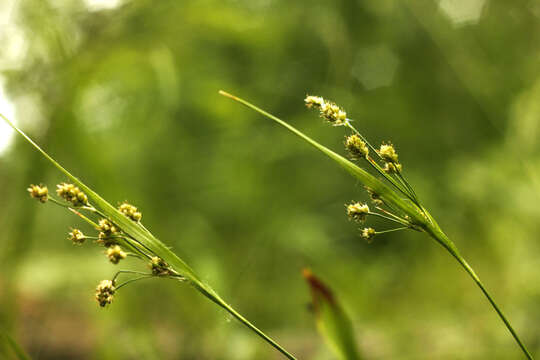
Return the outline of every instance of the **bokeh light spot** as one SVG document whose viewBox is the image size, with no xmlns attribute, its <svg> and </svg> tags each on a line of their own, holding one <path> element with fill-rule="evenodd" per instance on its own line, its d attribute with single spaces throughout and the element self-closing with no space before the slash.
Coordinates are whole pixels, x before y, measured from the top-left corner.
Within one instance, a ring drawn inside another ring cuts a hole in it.
<svg viewBox="0 0 540 360">
<path fill-rule="evenodd" d="M 439 9 L 451 20 L 454 25 L 460 25 L 473 24 L 477 23 L 482 13 L 486 0 L 439 0 Z"/>
<path fill-rule="evenodd" d="M 352 75 L 368 90 L 370 90 L 385 86 L 389 86 L 392 83 L 399 61 L 396 55 L 385 45 L 379 45 L 372 47 L 364 48 L 358 51 L 352 70 Z"/>
</svg>

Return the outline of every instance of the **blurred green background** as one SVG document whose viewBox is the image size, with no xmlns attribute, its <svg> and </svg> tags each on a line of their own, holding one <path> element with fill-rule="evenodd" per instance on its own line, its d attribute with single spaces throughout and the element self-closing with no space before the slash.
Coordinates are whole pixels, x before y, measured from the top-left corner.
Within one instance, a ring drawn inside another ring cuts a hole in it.
<svg viewBox="0 0 540 360">
<path fill-rule="evenodd" d="M 391 140 L 398 149 L 405 173 L 426 205 L 490 289 L 534 355 L 540 356 L 540 205 L 540 11 L 539 1 L 469 0 L 345 0 L 331 1 L 241 0 L 155 1 L 145 0 L 1 0 L 0 5 L 0 108 L 66 167 L 114 204 L 127 199 L 143 211 L 143 223 L 198 271 L 231 305 L 301 359 L 333 359 L 318 335 L 307 305 L 311 297 L 299 271 L 307 265 L 333 287 L 354 321 L 359 346 L 366 359 L 519 359 L 523 355 L 473 282 L 441 247 L 417 232 L 388 234 L 367 245 L 359 236 L 358 226 L 345 219 L 344 203 L 366 198 L 361 185 L 325 157 L 261 116 L 216 94 L 220 88 L 244 97 L 283 118 L 331 148 L 342 152 L 344 129 L 328 126 L 302 105 L 306 93 L 328 97 L 344 107 L 359 129 L 375 143 Z M 93 243 L 75 248 L 66 238 L 70 226 L 91 230 L 71 214 L 50 204 L 42 205 L 30 199 L 25 189 L 31 183 L 55 184 L 66 179 L 2 124 L 0 131 L 0 329 L 10 334 L 36 359 L 281 359 L 279 354 L 192 289 L 161 279 L 137 283 L 122 290 L 108 309 L 99 309 L 93 297 L 95 285 L 117 270 Z M 141 264 L 128 260 L 117 267 L 145 269 Z M 371 221 L 371 225 L 382 230 L 387 224 Z"/>
</svg>

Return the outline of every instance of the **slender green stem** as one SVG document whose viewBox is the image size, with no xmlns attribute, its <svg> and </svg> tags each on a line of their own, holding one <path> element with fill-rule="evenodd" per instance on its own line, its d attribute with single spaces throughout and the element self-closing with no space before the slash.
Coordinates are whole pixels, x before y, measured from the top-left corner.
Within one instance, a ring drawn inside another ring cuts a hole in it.
<svg viewBox="0 0 540 360">
<path fill-rule="evenodd" d="M 411 228 L 407 226 L 403 226 L 405 227 L 401 227 L 387 230 L 379 231 L 374 232 L 377 234 L 381 234 L 393 232 L 403 230 L 411 229 Z"/>
<path fill-rule="evenodd" d="M 505 325 L 521 349 L 528 360 L 533 360 L 532 356 L 527 349 L 512 326 L 507 318 L 499 307 L 495 302 L 481 281 L 472 268 L 460 254 L 456 247 L 449 240 L 444 233 L 440 230 L 435 223 L 436 228 L 427 228 L 430 235 L 444 247 L 458 262 L 471 277 L 482 292 Z"/>
<path fill-rule="evenodd" d="M 411 196 L 406 189 L 402 188 L 394 178 L 393 178 L 384 171 L 377 162 L 370 157 L 368 157 L 370 156 L 366 157 L 366 161 L 380 174 L 388 181 L 398 190 L 404 195 L 409 198 L 411 198 Z"/>
<path fill-rule="evenodd" d="M 130 279 L 115 287 L 117 289 L 115 290 L 119 290 L 122 287 L 131 283 L 137 281 L 144 279 L 147 279 L 152 277 L 154 276 L 150 274 L 150 275 L 141 276 L 136 278 Z"/>
<path fill-rule="evenodd" d="M 380 217 L 393 222 L 398 223 L 405 226 L 409 227 L 409 224 L 404 220 L 400 221 L 399 218 L 395 218 L 389 217 L 388 216 L 373 212 L 368 212 L 368 215 L 372 215 Z"/>
<path fill-rule="evenodd" d="M 214 291 L 210 291 L 207 289 L 203 289 L 201 291 L 211 300 L 220 306 L 228 312 L 239 321 L 246 326 L 256 333 L 273 347 L 280 352 L 290 360 L 296 360 L 296 358 L 268 336 L 245 318 L 235 310 L 228 304 L 217 295 Z"/>
<path fill-rule="evenodd" d="M 148 276 L 152 276 L 152 274 L 138 271 L 126 270 L 118 270 L 112 279 L 112 282 L 115 282 L 119 275 L 124 274 L 132 274 Z"/>
</svg>

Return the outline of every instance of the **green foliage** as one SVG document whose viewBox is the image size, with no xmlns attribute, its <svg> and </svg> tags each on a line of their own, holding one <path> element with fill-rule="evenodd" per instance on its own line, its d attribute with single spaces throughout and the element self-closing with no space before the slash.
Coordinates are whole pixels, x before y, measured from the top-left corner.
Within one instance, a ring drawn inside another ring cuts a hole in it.
<svg viewBox="0 0 540 360">
<path fill-rule="evenodd" d="M 306 288 L 297 271 L 309 265 L 335 284 L 360 337 L 366 359 L 415 359 L 421 357 L 444 360 L 515 359 L 516 347 L 472 282 L 435 243 L 413 231 L 383 234 L 366 245 L 358 228 L 343 213 L 345 203 L 364 201 L 362 185 L 293 137 L 284 136 L 282 130 L 216 95 L 218 89 L 231 89 L 291 120 L 291 124 L 331 149 L 342 149 L 344 139 L 300 106 L 306 93 L 330 97 L 355 117 L 352 124 L 376 143 L 392 140 L 410 182 L 415 185 L 421 199 L 492 291 L 536 358 L 540 353 L 540 284 L 538 274 L 540 199 L 539 103 L 540 89 L 538 1 L 455 0 L 367 1 L 212 0 L 190 1 L 113 0 L 117 7 L 97 9 L 89 4 L 107 1 L 83 0 L 0 0 L 0 107 L 30 136 L 113 205 L 128 199 L 144 211 L 144 223 L 221 295 L 300 359 L 326 360 L 330 357 L 305 308 Z M 129 360 L 141 357 L 151 359 L 275 359 L 281 355 L 191 288 L 172 281 L 152 281 L 124 289 L 111 308 L 100 312 L 92 296 L 97 280 L 110 277 L 115 267 L 89 247 L 74 248 L 65 236 L 76 219 L 57 208 L 44 210 L 24 193 L 30 183 L 53 184 L 68 180 L 11 131 L 0 128 L 0 139 L 10 137 L 9 145 L 0 153 L 0 324 L 32 355 L 40 359 Z M 464 16 L 480 4 L 477 18 Z"/>
</svg>

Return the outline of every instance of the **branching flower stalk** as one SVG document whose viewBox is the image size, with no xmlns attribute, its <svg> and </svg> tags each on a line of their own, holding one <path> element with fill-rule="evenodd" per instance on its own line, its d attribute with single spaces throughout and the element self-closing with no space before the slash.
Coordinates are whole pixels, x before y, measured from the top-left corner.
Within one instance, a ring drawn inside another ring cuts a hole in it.
<svg viewBox="0 0 540 360">
<path fill-rule="evenodd" d="M 367 227 L 361 230 L 361 236 L 370 242 L 376 235 L 389 232 L 405 230 L 414 230 L 427 234 L 441 245 L 452 255 L 478 286 L 507 328 L 527 359 L 532 360 L 533 358 L 506 317 L 490 295 L 477 275 L 460 253 L 455 245 L 446 235 L 434 219 L 421 203 L 415 192 L 402 173 L 403 168 L 393 145 L 388 143 L 382 144 L 378 150 L 369 143 L 365 137 L 351 124 L 352 120 L 348 118 L 345 111 L 335 104 L 317 96 L 307 96 L 305 102 L 308 108 L 318 109 L 321 117 L 334 126 L 341 126 L 350 130 L 352 134 L 346 137 L 345 146 L 352 160 L 350 161 L 312 139 L 284 121 L 252 104 L 242 99 L 220 90 L 220 94 L 240 103 L 253 110 L 276 122 L 308 143 L 332 159 L 363 184 L 378 212 L 371 211 L 367 204 L 354 202 L 346 206 L 348 216 L 355 222 L 363 222 L 369 216 L 376 216 L 401 225 L 397 228 L 379 231 Z M 355 163 L 364 162 L 390 184 L 374 176 Z"/>
<path fill-rule="evenodd" d="M 72 182 L 59 184 L 56 191 L 59 199 L 50 195 L 47 187 L 43 185 L 31 185 L 28 189 L 31 196 L 43 203 L 50 202 L 65 208 L 71 211 L 98 231 L 97 236 L 87 236 L 77 229 L 72 229 L 68 238 L 75 244 L 80 245 L 88 239 L 94 240 L 106 248 L 106 255 L 113 264 L 117 264 L 127 256 L 133 256 L 147 262 L 150 269 L 149 273 L 126 270 L 120 270 L 109 280 L 104 280 L 99 283 L 96 289 L 96 299 L 100 306 L 108 306 L 113 300 L 114 296 L 119 289 L 138 280 L 157 277 L 171 279 L 191 285 L 203 295 L 225 310 L 289 359 L 295 360 L 295 357 L 245 318 L 220 297 L 215 290 L 198 277 L 192 268 L 188 265 L 144 227 L 141 222 L 142 214 L 133 206 L 127 203 L 123 203 L 117 208 L 112 205 L 74 176 L 43 150 L 30 138 L 13 124 L 4 116 L 0 114 L 4 120 Z M 122 275 L 138 275 L 119 283 L 118 278 Z"/>
</svg>

